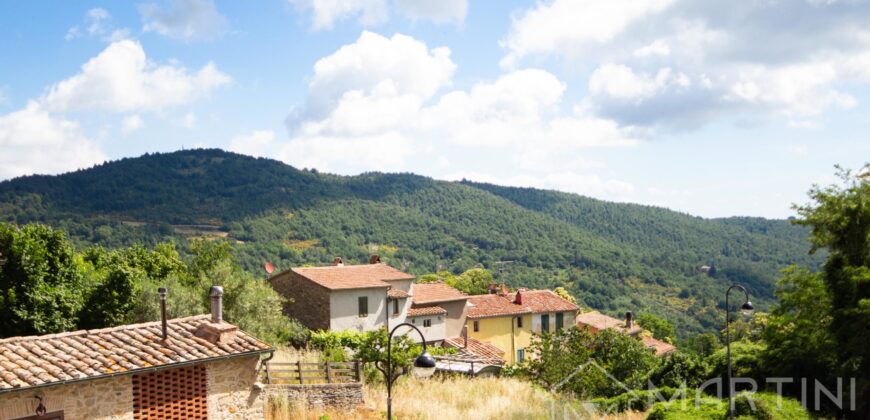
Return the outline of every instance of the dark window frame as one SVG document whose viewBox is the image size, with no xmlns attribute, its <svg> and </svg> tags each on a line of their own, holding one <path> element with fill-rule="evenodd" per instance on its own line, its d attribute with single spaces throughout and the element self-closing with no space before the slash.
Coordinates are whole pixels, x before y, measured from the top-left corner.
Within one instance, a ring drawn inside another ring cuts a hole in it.
<svg viewBox="0 0 870 420">
<path fill-rule="evenodd" d="M 480 330 L 479 321 L 475 320 L 473 322 L 473 331 L 475 332 L 479 332 Z"/>
<path fill-rule="evenodd" d="M 358 315 L 361 319 L 369 316 L 368 307 L 368 296 L 358 296 Z"/>
<path fill-rule="evenodd" d="M 559 331 L 564 328 L 564 313 L 556 313 L 555 322 L 555 327 L 556 331 Z"/>
<path fill-rule="evenodd" d="M 541 331 L 544 332 L 548 332 L 550 331 L 549 318 L 549 314 L 542 314 L 541 317 Z"/>
<path fill-rule="evenodd" d="M 523 318 L 522 316 L 518 316 L 517 319 L 517 328 L 523 328 Z"/>
<path fill-rule="evenodd" d="M 426 327 L 431 327 L 432 321 L 431 319 L 424 319 L 423 322 L 423 326 Z"/>
<path fill-rule="evenodd" d="M 397 299 L 393 299 L 393 315 L 398 315 L 399 313 L 399 300 Z"/>
<path fill-rule="evenodd" d="M 525 357 L 525 349 L 523 348 L 519 348 L 521 349 L 517 349 L 517 356 L 516 354 L 517 359 L 516 361 L 517 363 L 521 363 L 524 361 Z"/>
</svg>

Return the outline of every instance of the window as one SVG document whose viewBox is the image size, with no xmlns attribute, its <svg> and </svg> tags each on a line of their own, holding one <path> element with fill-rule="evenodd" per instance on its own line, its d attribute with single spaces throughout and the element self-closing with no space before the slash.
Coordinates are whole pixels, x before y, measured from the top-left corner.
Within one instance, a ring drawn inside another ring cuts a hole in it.
<svg viewBox="0 0 870 420">
<path fill-rule="evenodd" d="M 425 319 L 423 322 L 423 326 L 426 327 L 431 327 L 431 319 Z"/>
<path fill-rule="evenodd" d="M 549 321 L 549 314 L 542 314 L 541 317 L 541 331 L 544 332 L 549 332 L 550 328 Z"/>
<path fill-rule="evenodd" d="M 523 328 L 523 318 L 522 316 L 518 316 L 517 319 L 517 328 Z"/>
<path fill-rule="evenodd" d="M 479 321 L 473 321 L 473 331 L 475 332 L 479 332 Z"/>
<path fill-rule="evenodd" d="M 359 317 L 367 317 L 368 315 L 368 297 L 364 296 L 362 296 L 358 298 L 358 309 Z"/>
<path fill-rule="evenodd" d="M 399 304 L 398 299 L 393 299 L 393 313 L 394 315 L 398 315 L 399 313 Z"/>
<path fill-rule="evenodd" d="M 562 313 L 557 313 L 556 316 L 555 321 L 556 325 L 555 327 L 557 332 L 563 328 L 564 324 L 564 314 Z"/>
<path fill-rule="evenodd" d="M 517 350 L 517 354 L 516 361 L 517 363 L 521 363 L 524 361 L 525 355 L 525 349 L 522 348 Z"/>
</svg>

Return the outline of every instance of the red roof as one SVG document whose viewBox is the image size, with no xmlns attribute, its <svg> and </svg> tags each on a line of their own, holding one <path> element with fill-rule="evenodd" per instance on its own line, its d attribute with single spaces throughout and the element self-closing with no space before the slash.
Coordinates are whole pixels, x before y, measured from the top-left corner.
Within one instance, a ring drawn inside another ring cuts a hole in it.
<svg viewBox="0 0 870 420">
<path fill-rule="evenodd" d="M 596 311 L 592 311 L 576 315 L 576 323 L 579 325 L 585 325 L 594 328 L 595 330 L 614 329 L 620 332 L 630 335 L 635 335 L 641 332 L 642 328 L 634 322 L 631 328 L 626 328 L 626 324 L 625 320 L 617 319 L 600 313 Z"/>
<path fill-rule="evenodd" d="M 488 294 L 486 295 L 478 295 L 469 297 L 468 301 L 471 305 L 468 310 L 467 317 L 471 319 L 531 313 L 531 309 L 523 305 L 515 304 L 510 300 L 503 296 L 495 294 Z"/>
<path fill-rule="evenodd" d="M 490 343 L 477 340 L 469 337 L 466 346 L 464 337 L 455 337 L 444 340 L 445 346 L 456 348 L 459 357 L 467 357 L 479 360 L 485 363 L 499 365 L 505 364 L 503 357 L 505 352 Z"/>
<path fill-rule="evenodd" d="M 414 304 L 422 304 L 462 300 L 469 298 L 466 294 L 444 283 L 417 283 L 412 286 L 413 298 Z"/>
<path fill-rule="evenodd" d="M 400 271 L 385 264 L 346 265 L 315 267 L 299 267 L 290 269 L 294 272 L 316 283 L 329 289 L 347 289 L 389 287 L 388 281 L 403 280 L 414 280 L 414 276 Z"/>
<path fill-rule="evenodd" d="M 439 306 L 429 306 L 425 307 L 417 307 L 408 309 L 407 317 L 427 316 L 442 315 L 448 313 L 445 309 Z"/>
<path fill-rule="evenodd" d="M 541 313 L 556 312 L 575 311 L 579 309 L 579 306 L 563 298 L 551 290 L 521 290 L 520 293 L 522 297 L 522 305 L 531 309 L 532 313 Z M 510 294 L 505 296 L 512 301 L 515 300 L 515 294 Z"/>
<path fill-rule="evenodd" d="M 403 290 L 394 288 L 390 288 L 387 292 L 387 296 L 391 298 L 407 298 L 411 296 L 408 293 Z"/>
<path fill-rule="evenodd" d="M 646 336 L 642 336 L 641 339 L 642 342 L 646 347 L 655 351 L 656 356 L 661 356 L 672 352 L 676 350 L 676 347 L 672 344 L 661 341 L 652 337 Z"/>
</svg>

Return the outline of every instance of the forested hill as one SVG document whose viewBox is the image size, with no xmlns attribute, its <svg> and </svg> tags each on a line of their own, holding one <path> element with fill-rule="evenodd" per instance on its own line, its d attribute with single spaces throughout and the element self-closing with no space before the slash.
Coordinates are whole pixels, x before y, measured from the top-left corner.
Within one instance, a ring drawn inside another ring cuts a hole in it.
<svg viewBox="0 0 870 420">
<path fill-rule="evenodd" d="M 654 312 L 674 321 L 682 334 L 719 327 L 726 285 L 735 280 L 747 285 L 762 308 L 772 300 L 772 286 L 780 268 L 793 263 L 816 266 L 821 259 L 807 254 L 806 230 L 783 221 L 750 218 L 704 219 L 656 207 L 611 203 L 566 193 L 465 182 L 443 182 L 411 174 L 371 173 L 347 177 L 297 169 L 274 160 L 253 158 L 217 150 L 193 150 L 129 158 L 58 176 L 29 176 L 0 183 L 0 220 L 18 223 L 40 221 L 65 229 L 81 247 L 95 242 L 109 247 L 137 243 L 150 244 L 194 235 L 231 240 L 244 267 L 259 274 L 263 261 L 271 261 L 279 267 L 330 262 L 333 256 L 342 256 L 347 262 L 365 261 L 372 252 L 383 256 L 392 264 L 416 274 L 444 270 L 459 272 L 480 264 L 502 275 L 507 284 L 534 287 L 564 286 L 585 305 L 615 314 L 627 310 Z M 702 265 L 714 267 L 710 273 L 699 272 Z"/>
</svg>

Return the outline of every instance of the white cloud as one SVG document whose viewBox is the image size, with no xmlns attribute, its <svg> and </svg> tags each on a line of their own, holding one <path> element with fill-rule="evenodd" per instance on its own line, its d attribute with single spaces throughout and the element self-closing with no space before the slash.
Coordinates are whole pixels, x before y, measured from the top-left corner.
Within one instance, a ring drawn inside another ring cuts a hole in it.
<svg viewBox="0 0 870 420">
<path fill-rule="evenodd" d="M 197 123 L 197 119 L 196 114 L 189 110 L 180 121 L 181 126 L 190 129 L 196 128 Z"/>
<path fill-rule="evenodd" d="M 0 156 L 0 179 L 32 174 L 53 174 L 73 170 L 103 162 L 108 158 L 95 143 L 83 135 L 77 123 L 51 115 L 35 101 L 30 101 L 24 109 L 0 117 L 0 147 L 4 151 Z"/>
<path fill-rule="evenodd" d="M 138 115 L 135 114 L 124 117 L 121 122 L 121 130 L 122 134 L 127 135 L 138 130 L 143 126 L 143 122 L 142 118 Z"/>
<path fill-rule="evenodd" d="M 615 99 L 624 100 L 640 101 L 655 94 L 664 89 L 673 86 L 680 88 L 688 88 L 691 84 L 689 77 L 682 73 L 676 74 L 669 68 L 660 69 L 655 76 L 644 74 L 635 74 L 631 68 L 623 65 L 606 64 L 597 68 L 592 74 L 589 81 L 589 90 L 592 95 L 605 95 Z"/>
<path fill-rule="evenodd" d="M 502 61 L 504 67 L 513 67 L 517 65 L 517 61 L 530 54 L 548 54 L 574 50 L 588 44 L 600 44 L 610 41 L 624 30 L 628 25 L 645 17 L 660 12 L 672 4 L 674 0 L 650 0 L 646 1 L 626 0 L 599 1 L 595 0 L 555 0 L 549 3 L 540 3 L 517 18 L 513 19 L 510 32 L 501 44 L 510 51 Z"/>
<path fill-rule="evenodd" d="M 441 23 L 460 22 L 464 21 L 467 12 L 468 0 L 442 0 L 438 1 L 422 0 L 395 0 L 397 10 L 404 15 L 415 20 L 430 20 L 434 22 Z"/>
<path fill-rule="evenodd" d="M 640 48 L 634 50 L 632 54 L 638 57 L 659 56 L 669 56 L 671 52 L 670 48 L 667 42 L 663 40 L 659 39 L 650 44 Z"/>
<path fill-rule="evenodd" d="M 209 40 L 219 37 L 225 33 L 227 28 L 226 18 L 218 12 L 213 0 L 171 0 L 169 9 L 163 9 L 155 4 L 144 4 L 139 6 L 139 12 L 142 18 L 144 32 L 154 32 L 169 37 L 186 41 L 199 40 Z"/>
<path fill-rule="evenodd" d="M 355 17 L 361 25 L 369 26 L 386 22 L 389 18 L 387 0 L 287 0 L 301 10 L 312 9 L 312 28 L 316 30 L 331 29 L 336 22 Z"/>
<path fill-rule="evenodd" d="M 243 154 L 259 157 L 266 157 L 275 158 L 275 132 L 270 130 L 258 130 L 245 135 L 241 135 L 233 138 L 228 148 L 231 151 Z"/>
<path fill-rule="evenodd" d="M 410 171 L 441 177 L 473 167 L 498 179 L 508 176 L 524 176 L 525 184 L 559 189 L 573 183 L 570 190 L 612 194 L 630 189 L 626 184 L 598 177 L 589 171 L 601 168 L 601 163 L 583 157 L 583 152 L 592 148 L 632 146 L 644 134 L 631 127 L 621 127 L 613 121 L 591 115 L 586 108 L 577 106 L 569 113 L 562 112 L 565 84 L 549 72 L 538 69 L 512 71 L 490 81 L 481 81 L 468 89 L 443 91 L 450 83 L 455 66 L 446 48 L 429 48 L 421 42 L 402 35 L 386 38 L 366 31 L 357 41 L 318 61 L 311 79 L 307 104 L 288 121 L 289 138 L 278 140 L 272 132 L 258 132 L 233 139 L 234 150 L 261 156 L 268 149 L 272 156 L 298 167 L 315 167 L 321 170 L 346 174 L 373 170 Z"/>
<path fill-rule="evenodd" d="M 103 8 L 93 8 L 86 13 L 84 19 L 84 26 L 77 25 L 70 28 L 64 36 L 67 41 L 86 36 L 98 37 L 111 42 L 129 37 L 129 29 L 123 28 L 115 28 L 111 14 Z"/>
<path fill-rule="evenodd" d="M 41 100 L 46 108 L 53 111 L 96 110 L 106 110 L 114 112 L 153 111 L 188 103 L 230 82 L 230 77 L 219 70 L 213 63 L 209 63 L 196 72 L 191 72 L 185 68 L 174 65 L 158 66 L 148 61 L 141 45 L 137 41 L 123 40 L 111 44 L 101 53 L 84 64 L 80 73 L 50 87 Z"/>
</svg>

